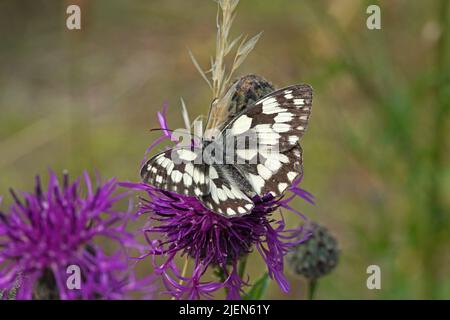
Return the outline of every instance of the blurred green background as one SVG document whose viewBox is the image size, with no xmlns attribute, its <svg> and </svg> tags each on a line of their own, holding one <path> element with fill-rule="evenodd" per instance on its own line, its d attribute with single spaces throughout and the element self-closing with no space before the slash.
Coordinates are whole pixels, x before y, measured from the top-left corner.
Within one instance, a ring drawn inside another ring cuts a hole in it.
<svg viewBox="0 0 450 320">
<path fill-rule="evenodd" d="M 338 238 L 341 250 L 341 261 L 334 272 L 320 280 L 317 299 L 363 299 L 450 298 L 450 249 L 449 216 L 450 207 L 449 124 L 450 96 L 449 1 L 408 1 L 404 0 L 376 1 L 344 0 L 337 1 L 241 0 L 233 29 L 235 34 L 255 34 L 264 30 L 262 38 L 237 75 L 255 73 L 271 81 L 278 87 L 304 82 L 314 86 L 314 107 L 309 130 L 304 139 L 305 177 L 302 186 L 317 197 L 316 208 L 299 201 L 295 207 L 325 226 Z M 184 97 L 192 118 L 207 113 L 212 94 L 193 66 L 187 48 L 191 49 L 205 69 L 214 50 L 216 3 L 204 0 L 164 0 L 142 1 L 99 0 L 85 1 L 37 0 L 22 1 L 2 0 L 0 6 L 0 195 L 7 196 L 9 186 L 19 190 L 30 190 L 35 173 L 45 174 L 49 167 L 58 172 L 67 168 L 73 177 L 86 168 L 99 170 L 102 176 L 137 181 L 140 161 L 146 148 L 158 134 L 147 131 L 158 125 L 156 115 L 165 102 L 169 102 L 169 123 L 174 129 L 182 126 L 179 98 Z M 292 289 L 290 295 L 283 295 L 275 284 L 271 284 L 267 298 L 303 299 L 306 289 L 304 281 L 290 274 Z M 69 31 L 66 27 L 66 6 L 77 3 L 82 9 L 82 31 Z M 369 4 L 379 4 L 381 8 L 382 30 L 366 29 L 366 9 Z M 382 290 L 368 290 L 366 268 L 373 264 L 379 265 L 382 273 Z M 255 254 L 250 261 L 249 270 L 254 280 L 261 273 L 260 258 Z M 288 223 L 294 225 L 299 222 L 294 215 L 287 214 Z M 140 272 L 149 272 L 149 263 L 141 263 Z M 11 202 L 6 196 L 1 206 L 7 206 Z"/>
</svg>

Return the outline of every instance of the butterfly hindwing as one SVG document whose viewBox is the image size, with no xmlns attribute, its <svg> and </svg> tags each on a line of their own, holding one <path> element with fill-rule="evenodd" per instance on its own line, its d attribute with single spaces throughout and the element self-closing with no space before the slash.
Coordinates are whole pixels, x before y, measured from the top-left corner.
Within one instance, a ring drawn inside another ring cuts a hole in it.
<svg viewBox="0 0 450 320">
<path fill-rule="evenodd" d="M 232 165 L 214 165 L 209 166 L 209 190 L 208 194 L 204 196 L 202 200 L 207 207 L 215 212 L 228 217 L 240 216 L 250 213 L 254 205 L 249 196 L 252 192 L 252 189 L 240 172 Z"/>
<path fill-rule="evenodd" d="M 236 166 L 243 174 L 252 186 L 255 192 L 261 197 L 270 193 L 272 196 L 277 197 L 283 194 L 292 184 L 296 180 L 303 174 L 302 159 L 302 148 L 298 144 L 289 150 L 282 152 L 273 152 L 263 153 L 256 164 L 237 164 Z"/>
</svg>

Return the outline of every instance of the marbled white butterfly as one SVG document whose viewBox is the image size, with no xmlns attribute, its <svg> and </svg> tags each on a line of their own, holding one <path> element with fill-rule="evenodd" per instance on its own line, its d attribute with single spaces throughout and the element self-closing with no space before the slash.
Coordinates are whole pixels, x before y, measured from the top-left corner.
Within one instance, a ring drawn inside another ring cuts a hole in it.
<svg viewBox="0 0 450 320">
<path fill-rule="evenodd" d="M 141 176 L 144 181 L 160 189 L 198 198 L 210 210 L 227 217 L 241 216 L 250 213 L 254 206 L 253 199 L 270 193 L 275 197 L 281 196 L 303 172 L 302 161 L 302 150 L 298 141 L 303 135 L 307 127 L 312 105 L 312 88 L 307 84 L 292 86 L 272 92 L 241 111 L 225 123 L 216 141 L 203 139 L 200 148 L 174 148 L 155 155 L 141 168 Z M 245 136 L 252 131 L 257 139 L 257 145 L 246 142 L 242 145 L 231 145 L 229 141 L 238 141 L 241 136 Z M 231 148 L 234 152 L 232 158 L 234 162 L 223 162 L 223 152 Z M 202 161 L 205 155 L 203 151 L 212 145 L 216 146 L 208 161 Z"/>
</svg>

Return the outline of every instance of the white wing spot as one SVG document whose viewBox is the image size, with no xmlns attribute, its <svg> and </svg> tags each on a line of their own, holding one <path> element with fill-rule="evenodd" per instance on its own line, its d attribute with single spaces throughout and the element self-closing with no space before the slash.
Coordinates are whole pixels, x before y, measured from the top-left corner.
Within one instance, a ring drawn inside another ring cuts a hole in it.
<svg viewBox="0 0 450 320">
<path fill-rule="evenodd" d="M 233 193 L 236 198 L 237 199 L 241 199 L 245 198 L 245 197 L 240 190 L 233 185 L 232 184 L 230 192 L 231 191 Z"/>
<path fill-rule="evenodd" d="M 217 188 L 214 182 L 211 181 L 210 188 L 210 193 L 213 200 L 216 204 L 219 204 L 219 200 L 217 192 Z"/>
<path fill-rule="evenodd" d="M 211 179 L 215 179 L 219 178 L 218 174 L 216 170 L 212 165 L 209 169 L 209 176 Z"/>
<path fill-rule="evenodd" d="M 283 193 L 288 186 L 288 184 L 286 183 L 280 183 L 278 184 L 278 188 L 281 194 L 282 193 Z"/>
<path fill-rule="evenodd" d="M 195 183 L 198 183 L 200 180 L 200 172 L 201 174 L 200 170 L 196 169 L 198 168 L 193 168 L 193 179 Z"/>
<path fill-rule="evenodd" d="M 288 139 L 289 143 L 294 144 L 299 140 L 299 137 L 294 135 L 291 136 L 290 135 Z"/>
<path fill-rule="evenodd" d="M 160 164 L 164 161 L 165 157 L 162 155 L 160 156 L 155 160 L 157 164 L 162 165 Z"/>
<path fill-rule="evenodd" d="M 238 149 L 240 150 L 236 150 L 237 155 L 241 158 L 246 160 L 250 160 L 254 157 L 256 156 L 258 151 L 255 149 Z"/>
<path fill-rule="evenodd" d="M 225 201 L 227 198 L 227 196 L 225 192 L 221 188 L 217 188 L 217 194 L 218 198 L 222 201 Z"/>
<path fill-rule="evenodd" d="M 242 115 L 235 121 L 231 129 L 232 134 L 234 135 L 238 135 L 250 129 L 252 121 L 252 118 L 249 117 L 245 115 Z"/>
<path fill-rule="evenodd" d="M 174 170 L 173 172 L 172 170 L 171 176 L 172 180 L 176 183 L 180 182 L 183 176 L 183 175 L 180 171 L 176 170 Z"/>
<path fill-rule="evenodd" d="M 299 126 L 298 128 L 297 126 L 297 130 L 303 131 L 305 128 L 303 126 Z"/>
<path fill-rule="evenodd" d="M 277 103 L 276 99 L 273 97 L 268 97 L 266 98 L 262 100 L 261 99 L 261 104 L 262 102 L 263 106 L 265 105 L 269 105 L 275 103 Z"/>
<path fill-rule="evenodd" d="M 165 167 L 168 166 L 172 161 L 168 158 L 163 158 L 163 162 L 162 160 L 161 165 L 163 168 L 167 168 Z"/>
<path fill-rule="evenodd" d="M 277 156 L 279 161 L 281 161 L 283 163 L 289 163 L 289 157 L 284 154 L 280 153 Z"/>
<path fill-rule="evenodd" d="M 181 150 L 177 150 L 178 156 L 179 154 L 180 159 L 187 161 L 192 161 L 196 159 L 197 155 L 196 153 L 190 150 L 184 149 L 179 149 Z"/>
<path fill-rule="evenodd" d="M 304 99 L 294 99 L 294 104 L 298 106 L 303 105 L 304 103 Z"/>
<path fill-rule="evenodd" d="M 296 178 L 297 174 L 296 172 L 291 171 L 287 173 L 287 176 L 288 178 L 291 182 Z"/>
<path fill-rule="evenodd" d="M 258 133 L 258 139 L 260 144 L 270 145 L 274 145 L 278 143 L 278 141 L 281 136 L 277 133 L 273 131 L 269 132 Z"/>
<path fill-rule="evenodd" d="M 227 208 L 227 214 L 231 216 L 236 215 L 236 212 L 231 208 Z"/>
<path fill-rule="evenodd" d="M 167 175 L 170 175 L 175 166 L 173 162 L 171 161 L 169 165 L 168 165 L 166 169 L 167 171 Z"/>
<path fill-rule="evenodd" d="M 272 158 L 268 158 L 265 162 L 265 167 L 266 167 L 273 172 L 277 172 L 280 169 L 281 165 L 280 161 L 278 159 Z"/>
<path fill-rule="evenodd" d="M 219 200 L 218 196 L 216 192 L 211 192 L 211 197 L 212 197 L 214 202 L 217 204 L 219 204 Z"/>
<path fill-rule="evenodd" d="M 265 180 L 267 180 L 271 178 L 272 176 L 272 171 L 267 168 L 263 165 L 262 164 L 258 164 L 257 167 L 258 174 Z"/>
<path fill-rule="evenodd" d="M 263 105 L 263 113 L 266 114 L 274 114 L 284 112 L 288 110 L 285 108 L 281 108 L 276 106 L 264 107 Z"/>
<path fill-rule="evenodd" d="M 259 124 L 255 126 L 254 129 L 257 133 L 268 133 L 273 132 L 272 127 L 271 129 L 271 124 Z"/>
<path fill-rule="evenodd" d="M 225 192 L 228 198 L 233 199 L 235 199 L 235 195 L 232 192 L 227 186 L 223 186 L 222 188 Z"/>
<path fill-rule="evenodd" d="M 273 119 L 278 123 L 287 122 L 291 121 L 293 117 L 292 113 L 288 112 L 282 112 L 284 113 L 280 113 Z"/>
<path fill-rule="evenodd" d="M 194 167 L 192 163 L 186 163 L 185 166 L 185 172 L 189 174 L 191 176 L 195 175 L 194 174 Z"/>
<path fill-rule="evenodd" d="M 267 98 L 267 100 L 264 99 L 262 102 L 262 110 L 264 114 L 271 114 L 283 112 L 288 110 L 280 107 L 280 105 L 275 98 L 271 97 L 272 98 Z"/>
<path fill-rule="evenodd" d="M 263 187 L 264 187 L 265 183 L 264 179 L 258 175 L 255 175 L 250 173 L 249 175 L 250 181 L 251 184 L 257 194 L 260 194 Z"/>
<path fill-rule="evenodd" d="M 275 123 L 272 127 L 276 132 L 280 133 L 289 131 L 291 127 L 289 124 L 283 123 Z"/>
<path fill-rule="evenodd" d="M 238 207 L 237 209 L 240 214 L 245 214 L 246 212 L 246 210 L 242 207 Z"/>
<path fill-rule="evenodd" d="M 203 172 L 201 171 L 199 171 L 199 183 L 204 184 L 205 182 L 205 176 Z"/>
<path fill-rule="evenodd" d="M 184 184 L 186 187 L 190 187 L 192 184 L 192 178 L 189 174 L 185 173 L 183 175 L 183 180 Z"/>
</svg>

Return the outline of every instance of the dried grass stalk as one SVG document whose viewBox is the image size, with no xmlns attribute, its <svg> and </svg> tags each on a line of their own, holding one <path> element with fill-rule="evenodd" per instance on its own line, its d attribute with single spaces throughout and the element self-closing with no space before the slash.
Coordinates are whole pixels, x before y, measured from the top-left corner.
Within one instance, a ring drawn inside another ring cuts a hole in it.
<svg viewBox="0 0 450 320">
<path fill-rule="evenodd" d="M 202 69 L 192 53 L 190 52 L 191 58 L 195 66 L 212 91 L 213 101 L 209 113 L 206 129 L 218 128 L 223 121 L 227 118 L 227 108 L 232 96 L 232 89 L 230 85 L 233 76 L 236 71 L 242 64 L 250 52 L 252 51 L 260 37 L 261 33 L 247 40 L 248 37 L 240 35 L 230 41 L 230 32 L 232 24 L 236 15 L 236 10 L 239 0 L 218 0 L 218 10 L 216 20 L 217 32 L 215 57 L 211 59 L 211 69 L 206 71 Z M 225 60 L 232 52 L 237 45 L 231 66 L 227 69 Z M 210 73 L 210 79 L 207 77 Z"/>
</svg>

